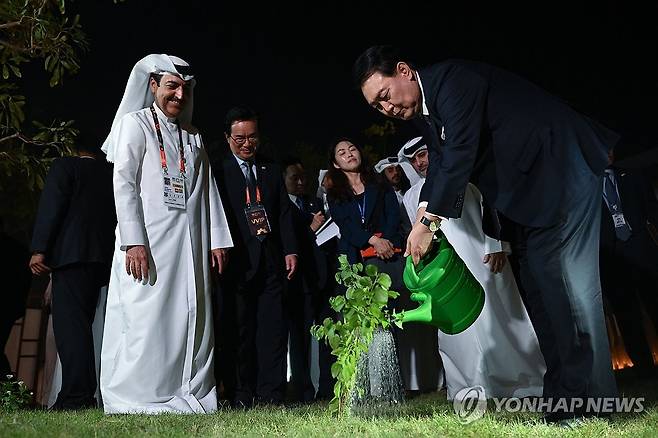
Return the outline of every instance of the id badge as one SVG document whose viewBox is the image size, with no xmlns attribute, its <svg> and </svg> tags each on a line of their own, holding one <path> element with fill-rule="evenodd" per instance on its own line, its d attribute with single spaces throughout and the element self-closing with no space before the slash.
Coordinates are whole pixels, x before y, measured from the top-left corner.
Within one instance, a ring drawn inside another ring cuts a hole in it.
<svg viewBox="0 0 658 438">
<path fill-rule="evenodd" d="M 179 209 L 186 209 L 185 188 L 184 180 L 182 177 L 164 176 L 164 202 L 166 206 Z"/>
<path fill-rule="evenodd" d="M 626 223 L 623 213 L 615 213 L 611 216 L 613 217 L 614 226 L 617 227 L 621 227 L 625 225 Z"/>
<path fill-rule="evenodd" d="M 265 236 L 271 232 L 270 226 L 266 211 L 262 204 L 252 204 L 244 209 L 248 224 L 252 235 L 257 237 L 260 236 Z"/>
</svg>

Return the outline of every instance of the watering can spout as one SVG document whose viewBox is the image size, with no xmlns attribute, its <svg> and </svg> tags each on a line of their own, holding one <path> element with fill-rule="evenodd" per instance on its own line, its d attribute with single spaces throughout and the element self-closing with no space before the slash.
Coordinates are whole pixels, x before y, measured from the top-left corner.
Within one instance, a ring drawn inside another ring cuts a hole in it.
<svg viewBox="0 0 658 438">
<path fill-rule="evenodd" d="M 410 300 L 420 303 L 419 307 L 411 310 L 407 310 L 402 313 L 400 319 L 402 324 L 409 322 L 418 322 L 430 324 L 432 323 L 432 302 L 431 297 L 424 293 L 413 293 Z"/>
</svg>

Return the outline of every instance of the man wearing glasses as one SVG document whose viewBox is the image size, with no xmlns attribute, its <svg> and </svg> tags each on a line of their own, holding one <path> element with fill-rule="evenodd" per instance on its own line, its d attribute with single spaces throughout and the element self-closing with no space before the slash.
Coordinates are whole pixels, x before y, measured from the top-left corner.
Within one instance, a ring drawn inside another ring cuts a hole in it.
<svg viewBox="0 0 658 438">
<path fill-rule="evenodd" d="M 225 137 L 232 151 L 217 170 L 216 181 L 223 198 L 227 200 L 227 214 L 235 246 L 229 253 L 230 262 L 226 274 L 221 276 L 220 311 L 218 333 L 218 376 L 223 382 L 225 390 L 223 396 L 233 407 L 245 409 L 252 407 L 255 401 L 261 404 L 280 404 L 283 400 L 286 372 L 287 333 L 283 313 L 283 293 L 284 275 L 291 279 L 297 266 L 297 245 L 295 241 L 289 200 L 279 167 L 257 156 L 259 141 L 258 115 L 249 107 L 237 106 L 228 111 L 225 122 Z"/>
</svg>

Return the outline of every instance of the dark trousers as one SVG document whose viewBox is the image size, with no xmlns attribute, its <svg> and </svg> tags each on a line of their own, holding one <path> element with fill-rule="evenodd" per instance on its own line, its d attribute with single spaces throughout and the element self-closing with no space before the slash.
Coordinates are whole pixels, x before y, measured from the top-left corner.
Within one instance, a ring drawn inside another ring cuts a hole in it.
<svg viewBox="0 0 658 438">
<path fill-rule="evenodd" d="M 313 293 L 305 278 L 301 277 L 302 272 L 297 272 L 298 277 L 288 283 L 288 291 L 286 303 L 289 335 L 289 346 L 291 377 L 291 383 L 293 391 L 292 399 L 296 401 L 312 401 L 315 396 L 315 390 L 311 378 L 311 338 L 310 329 L 315 321 L 313 301 Z"/>
<path fill-rule="evenodd" d="M 101 287 L 108 282 L 109 268 L 105 265 L 97 263 L 79 263 L 55 269 L 52 274 L 52 315 L 55 340 L 62 367 L 62 385 L 55 404 L 55 408 L 72 409 L 97 406 L 94 397 L 97 384 L 92 329 L 92 325 Z"/>
<path fill-rule="evenodd" d="M 517 225 L 513 247 L 519 258 L 520 274 L 530 315 L 547 367 L 544 379 L 544 397 L 617 397 L 617 389 L 613 373 L 603 309 L 598 260 L 602 181 L 589 170 L 578 148 L 574 147 L 565 166 L 565 190 L 561 212 L 561 220 L 553 226 L 537 228 Z"/>
<path fill-rule="evenodd" d="M 655 270 L 658 264 L 656 254 L 639 251 L 632 247 L 625 247 L 625 242 L 616 241 L 617 248 L 602 248 L 600 257 L 601 265 L 601 277 L 604 295 L 607 299 L 614 314 L 623 338 L 625 349 L 633 363 L 633 369 L 635 373 L 650 375 L 654 368 L 652 353 L 644 328 L 644 320 L 641 313 L 643 308 L 654 326 L 658 326 L 658 296 L 656 295 L 658 287 L 658 280 Z"/>
<path fill-rule="evenodd" d="M 330 346 L 322 340 L 319 344 L 318 358 L 319 362 L 319 373 L 318 388 L 316 397 L 320 399 L 331 399 L 334 395 L 334 387 L 336 380 L 331 373 L 331 367 L 336 360 L 336 356 L 332 355 Z M 328 280 L 329 283 L 324 290 L 324 294 L 321 294 L 316 302 L 315 306 L 316 323 L 321 325 L 325 318 L 330 318 L 336 322 L 338 316 L 329 303 L 329 298 L 337 294 L 336 284 L 333 278 L 335 272 L 331 272 L 331 276 Z"/>
<path fill-rule="evenodd" d="M 281 260 L 274 261 L 263 255 L 258 272 L 249 281 L 237 281 L 230 279 L 222 282 L 219 336 L 218 374 L 224 386 L 224 398 L 250 404 L 254 397 L 262 401 L 277 403 L 282 401 L 286 374 L 287 331 L 283 313 L 283 285 Z"/>
<path fill-rule="evenodd" d="M 12 371 L 9 361 L 4 351 L 5 347 L 10 335 L 15 322 L 11 317 L 3 317 L 0 321 L 0 381 L 6 380 L 6 376 L 11 375 Z"/>
<path fill-rule="evenodd" d="M 332 271 L 332 278 L 325 287 L 315 291 L 305 278 L 299 277 L 293 279 L 289 284 L 289 292 L 287 298 L 287 303 L 290 344 L 291 383 L 293 388 L 293 399 L 300 401 L 312 401 L 316 395 L 311 378 L 311 345 L 312 337 L 309 330 L 313 324 L 322 324 L 325 318 L 336 320 L 336 315 L 329 303 L 330 297 L 334 296 L 336 287 Z M 331 366 L 335 360 L 330 347 L 324 341 L 320 341 L 318 347 L 319 379 L 317 393 L 317 398 L 332 398 L 335 380 L 331 375 Z"/>
</svg>

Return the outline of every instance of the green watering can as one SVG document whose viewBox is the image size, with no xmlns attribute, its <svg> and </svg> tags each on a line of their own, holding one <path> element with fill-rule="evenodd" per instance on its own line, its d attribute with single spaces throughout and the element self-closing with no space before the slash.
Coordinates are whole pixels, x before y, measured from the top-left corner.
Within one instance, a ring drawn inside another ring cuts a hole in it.
<svg viewBox="0 0 658 438">
<path fill-rule="evenodd" d="M 434 325 L 447 334 L 457 334 L 463 331 L 473 324 L 478 317 L 484 305 L 485 299 L 484 290 L 449 243 L 445 237 L 441 237 L 438 242 L 434 241 L 432 247 L 416 266 L 413 263 L 411 256 L 407 257 L 403 278 L 405 285 L 411 292 L 410 300 L 421 304 L 416 309 L 405 311 L 402 315 L 401 322 L 420 322 Z"/>
</svg>

